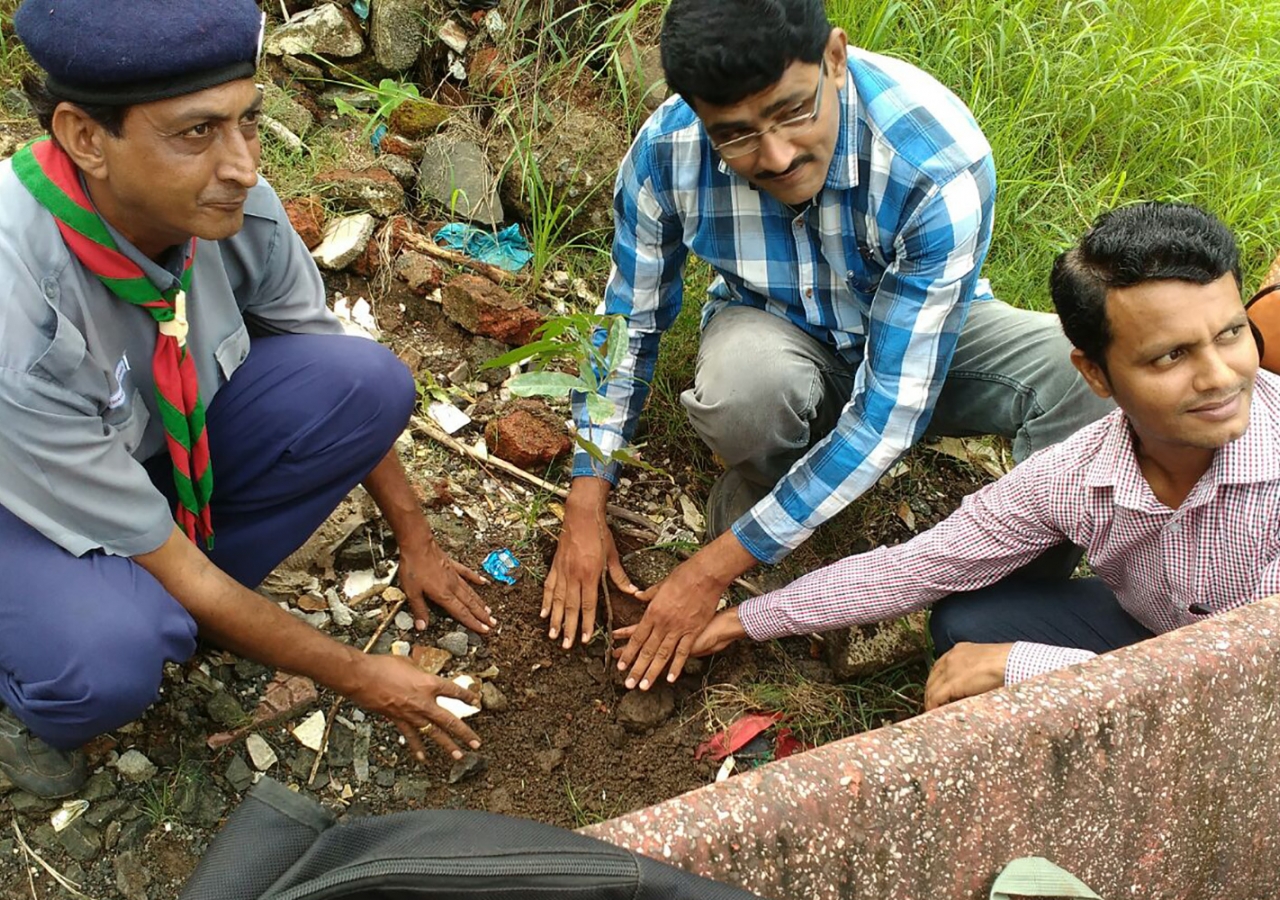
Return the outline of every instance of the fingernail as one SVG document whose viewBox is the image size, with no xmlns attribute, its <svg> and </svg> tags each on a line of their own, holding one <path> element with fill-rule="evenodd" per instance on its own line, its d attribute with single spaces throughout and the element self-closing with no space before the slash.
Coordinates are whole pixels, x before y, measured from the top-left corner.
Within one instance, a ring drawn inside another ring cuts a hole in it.
<svg viewBox="0 0 1280 900">
<path fill-rule="evenodd" d="M 419 763 L 426 763 L 426 756 L 424 752 L 415 753 L 415 757 Z"/>
<path fill-rule="evenodd" d="M 546 618 L 549 614 L 549 610 L 544 609 L 540 611 L 540 618 Z"/>
<path fill-rule="evenodd" d="M 489 625 L 482 623 L 481 624 L 480 630 L 486 633 L 490 631 Z"/>
<path fill-rule="evenodd" d="M 454 750 L 451 754 L 452 758 L 456 760 L 461 760 L 464 754 L 459 750 Z"/>
<path fill-rule="evenodd" d="M 620 661 L 617 665 L 617 669 L 620 671 L 624 671 L 627 667 L 625 662 Z"/>
<path fill-rule="evenodd" d="M 641 681 L 639 686 L 641 690 L 648 690 L 650 684 L 647 678 Z"/>
<path fill-rule="evenodd" d="M 626 689 L 633 689 L 635 686 L 635 680 L 632 678 L 628 678 L 625 683 Z"/>
<path fill-rule="evenodd" d="M 426 622 L 421 619 L 415 620 L 416 629 L 420 631 L 425 630 L 426 626 Z"/>
<path fill-rule="evenodd" d="M 668 683 L 674 683 L 676 680 L 676 675 L 670 672 L 667 676 Z"/>
<path fill-rule="evenodd" d="M 557 636 L 557 630 L 552 628 L 549 632 L 549 638 L 554 640 Z"/>
<path fill-rule="evenodd" d="M 497 623 L 496 617 L 490 616 L 490 617 L 489 621 L 490 625 L 496 625 Z"/>
<path fill-rule="evenodd" d="M 469 743 L 469 746 L 473 749 L 480 749 L 481 744 L 479 740 L 474 740 Z"/>
<path fill-rule="evenodd" d="M 491 614 L 493 612 L 492 611 L 491 607 L 486 606 L 484 609 L 487 614 Z"/>
<path fill-rule="evenodd" d="M 566 638 L 562 644 L 562 649 L 569 649 L 572 645 L 572 638 Z"/>
</svg>

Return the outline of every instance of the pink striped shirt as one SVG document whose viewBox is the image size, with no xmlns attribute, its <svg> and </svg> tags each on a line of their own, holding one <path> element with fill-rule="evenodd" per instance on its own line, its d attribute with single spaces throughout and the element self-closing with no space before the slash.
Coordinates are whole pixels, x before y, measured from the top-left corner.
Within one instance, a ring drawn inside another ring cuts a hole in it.
<svg viewBox="0 0 1280 900">
<path fill-rule="evenodd" d="M 872 623 L 914 612 L 949 594 L 989 586 L 1064 539 L 1086 548 L 1089 563 L 1129 614 L 1154 633 L 1161 633 L 1280 592 L 1280 377 L 1261 371 L 1256 381 L 1248 428 L 1243 436 L 1218 451 L 1211 466 L 1177 510 L 1168 508 L 1156 498 L 1139 469 L 1127 420 L 1119 409 L 1064 441 L 1034 454 L 1004 477 L 965 498 L 959 510 L 933 528 L 905 543 L 846 558 L 739 607 L 746 634 L 757 640 Z M 1016 643 L 1005 670 L 1007 684 L 1093 657 L 1087 650 L 1023 642 Z"/>
</svg>

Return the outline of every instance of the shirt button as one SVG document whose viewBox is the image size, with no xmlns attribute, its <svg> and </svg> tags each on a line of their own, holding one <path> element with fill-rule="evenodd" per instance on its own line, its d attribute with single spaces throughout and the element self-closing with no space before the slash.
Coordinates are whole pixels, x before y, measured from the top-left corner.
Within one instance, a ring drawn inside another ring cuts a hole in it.
<svg viewBox="0 0 1280 900">
<path fill-rule="evenodd" d="M 809 288 L 805 290 L 805 294 L 807 298 L 813 298 L 813 288 Z"/>
<path fill-rule="evenodd" d="M 1167 531 L 1175 534 L 1181 532 L 1181 523 L 1177 522 L 1171 522 L 1167 527 Z"/>
</svg>

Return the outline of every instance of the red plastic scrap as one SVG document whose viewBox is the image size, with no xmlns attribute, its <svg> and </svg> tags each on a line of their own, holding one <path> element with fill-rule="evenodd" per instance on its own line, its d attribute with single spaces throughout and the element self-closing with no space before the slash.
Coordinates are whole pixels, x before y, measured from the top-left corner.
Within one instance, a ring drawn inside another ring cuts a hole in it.
<svg viewBox="0 0 1280 900">
<path fill-rule="evenodd" d="M 774 759 L 784 759 L 796 753 L 805 751 L 812 748 L 796 738 L 789 728 L 783 727 L 778 730 L 775 738 Z"/>
<path fill-rule="evenodd" d="M 720 761 L 740 749 L 756 737 L 784 718 L 781 713 L 766 714 L 756 713 L 747 715 L 735 721 L 729 726 L 698 747 L 695 754 L 695 760 L 700 760 L 709 753 L 713 760 Z"/>
</svg>

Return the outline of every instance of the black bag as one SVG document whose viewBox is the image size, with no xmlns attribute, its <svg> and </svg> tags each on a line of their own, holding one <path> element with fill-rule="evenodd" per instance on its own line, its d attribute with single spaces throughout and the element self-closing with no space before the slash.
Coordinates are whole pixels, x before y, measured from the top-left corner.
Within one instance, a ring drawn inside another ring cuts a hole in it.
<svg viewBox="0 0 1280 900">
<path fill-rule="evenodd" d="M 338 822 L 320 805 L 265 777 L 255 785 L 212 843 L 180 896 L 180 900 L 487 900 L 529 898 L 599 900 L 751 900 L 755 894 L 707 880 L 600 841 L 548 825 L 489 813 L 462 811 L 416 811 Z"/>
</svg>

